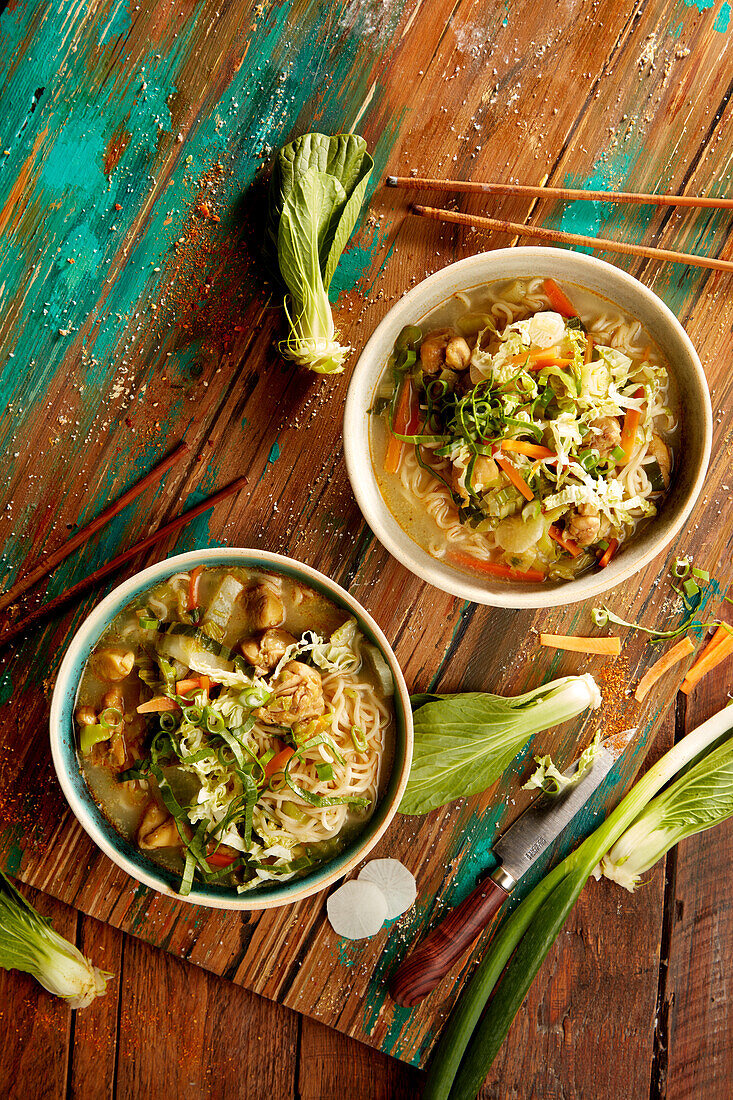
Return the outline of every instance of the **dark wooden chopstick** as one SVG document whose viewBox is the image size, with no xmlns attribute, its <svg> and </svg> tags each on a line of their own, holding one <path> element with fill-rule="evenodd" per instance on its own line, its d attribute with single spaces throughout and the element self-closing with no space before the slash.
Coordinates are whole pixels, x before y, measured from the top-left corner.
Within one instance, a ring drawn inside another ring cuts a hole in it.
<svg viewBox="0 0 733 1100">
<path fill-rule="evenodd" d="M 418 205 L 411 205 L 410 212 L 420 216 L 441 221 L 514 235 L 532 237 L 554 243 L 573 244 L 600 250 L 643 257 L 733 273 L 733 262 L 725 260 L 678 252 L 666 249 L 598 238 L 537 226 Z"/>
<path fill-rule="evenodd" d="M 4 630 L 0 626 L 0 647 L 22 634 L 35 625 L 49 617 L 58 609 L 93 587 L 99 582 L 122 567 L 126 563 L 137 555 L 179 529 L 226 498 L 241 490 L 247 483 L 246 477 L 240 477 L 183 514 L 175 518 L 153 533 L 123 552 L 57 597 L 32 612 L 15 624 L 5 623 L 9 628 Z"/>
<path fill-rule="evenodd" d="M 598 191 L 476 181 L 446 180 L 418 177 L 387 176 L 386 185 L 394 188 L 431 190 L 441 192 L 513 195 L 558 201 L 574 201 L 578 200 L 630 204 L 645 204 L 702 208 L 733 209 L 733 198 L 727 198 L 687 195 Z"/>
<path fill-rule="evenodd" d="M 155 466 L 140 480 L 105 509 L 93 520 L 69 539 L 62 546 L 42 557 L 34 568 L 14 584 L 8 592 L 0 596 L 0 613 L 36 584 L 47 577 L 53 569 L 102 528 L 131 502 L 137 498 L 152 484 L 159 482 L 165 473 L 191 450 L 183 440 L 171 453 Z"/>
</svg>

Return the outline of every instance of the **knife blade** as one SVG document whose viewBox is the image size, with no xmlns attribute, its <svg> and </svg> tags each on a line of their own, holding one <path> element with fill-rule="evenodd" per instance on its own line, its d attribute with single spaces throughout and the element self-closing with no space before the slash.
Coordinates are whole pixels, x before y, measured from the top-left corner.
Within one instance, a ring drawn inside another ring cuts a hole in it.
<svg viewBox="0 0 733 1100">
<path fill-rule="evenodd" d="M 589 769 L 576 784 L 557 795 L 542 795 L 534 801 L 491 847 L 498 860 L 498 866 L 407 955 L 396 972 L 390 986 L 391 995 L 397 1003 L 407 1007 L 413 1007 L 433 990 L 455 962 L 459 959 L 500 909 L 520 879 L 562 832 L 599 787 L 634 736 L 636 729 L 627 729 L 602 741 Z M 578 760 L 562 774 L 571 779 L 578 771 Z"/>
</svg>

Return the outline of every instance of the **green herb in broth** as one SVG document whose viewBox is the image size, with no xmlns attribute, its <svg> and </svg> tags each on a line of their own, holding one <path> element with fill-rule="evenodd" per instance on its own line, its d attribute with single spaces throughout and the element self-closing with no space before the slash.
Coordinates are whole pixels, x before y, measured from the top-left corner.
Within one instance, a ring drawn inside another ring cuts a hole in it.
<svg viewBox="0 0 733 1100">
<path fill-rule="evenodd" d="M 353 621 L 320 594 L 283 576 L 243 569 L 213 568 L 171 577 L 121 613 L 94 651 L 82 677 L 76 711 L 82 769 L 92 792 L 115 827 L 155 861 L 181 874 L 180 893 L 187 894 L 196 881 L 243 890 L 257 889 L 264 882 L 301 875 L 345 846 L 372 813 L 389 744 L 392 684 Z M 351 734 L 355 727 L 363 732 L 357 743 Z M 127 672 L 110 679 L 115 669 Z"/>
<path fill-rule="evenodd" d="M 634 533 L 654 516 L 671 480 L 672 465 L 671 437 L 677 427 L 672 380 L 663 361 L 637 323 L 612 304 L 575 287 L 566 294 L 552 281 L 536 278 L 495 285 L 455 297 L 418 326 L 409 326 L 399 335 L 371 416 L 373 461 L 382 494 L 399 523 L 430 553 L 468 571 L 523 581 L 568 580 L 596 564 L 602 568 Z"/>
</svg>

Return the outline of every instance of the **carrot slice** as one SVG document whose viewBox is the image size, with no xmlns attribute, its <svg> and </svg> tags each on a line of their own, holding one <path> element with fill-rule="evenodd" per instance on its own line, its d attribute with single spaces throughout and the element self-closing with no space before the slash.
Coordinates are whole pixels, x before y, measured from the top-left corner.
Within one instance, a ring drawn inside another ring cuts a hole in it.
<svg viewBox="0 0 733 1100">
<path fill-rule="evenodd" d="M 637 430 L 640 422 L 643 410 L 629 409 L 626 413 L 624 419 L 624 423 L 621 430 L 621 437 L 619 445 L 624 452 L 625 458 L 625 463 L 629 462 L 632 454 Z M 643 386 L 635 392 L 634 397 L 639 398 L 643 396 L 644 392 Z"/>
<path fill-rule="evenodd" d="M 193 678 L 183 679 L 176 682 L 176 693 L 182 695 L 201 687 L 202 686 L 200 677 L 191 677 Z"/>
<path fill-rule="evenodd" d="M 512 451 L 523 454 L 527 456 L 540 459 L 545 458 L 557 458 L 556 453 L 546 447 L 520 440 L 510 439 L 502 439 L 499 444 L 502 451 Z"/>
<path fill-rule="evenodd" d="M 199 579 L 204 566 L 199 565 L 192 570 L 189 579 L 188 604 L 188 610 L 191 611 L 199 606 L 198 595 Z"/>
<path fill-rule="evenodd" d="M 702 653 L 688 671 L 680 690 L 687 694 L 691 692 L 699 681 L 719 664 L 733 654 L 733 633 L 725 632 L 728 636 L 716 642 L 714 637 Z"/>
<path fill-rule="evenodd" d="M 599 568 L 605 568 L 612 559 L 618 549 L 619 543 L 618 539 L 613 538 L 609 542 L 608 546 L 602 555 L 598 560 L 598 564 Z"/>
<path fill-rule="evenodd" d="M 566 317 L 578 317 L 577 311 L 570 300 L 555 281 L 553 278 L 544 279 L 544 290 L 548 297 L 551 305 L 555 311 Z"/>
<path fill-rule="evenodd" d="M 295 750 L 291 747 L 285 747 L 278 752 L 268 762 L 265 767 L 265 778 L 268 779 L 275 774 L 283 770 L 288 761 L 294 754 Z"/>
<path fill-rule="evenodd" d="M 573 540 L 566 537 L 563 532 L 556 525 L 551 525 L 548 530 L 549 536 L 575 558 L 579 556 L 582 552 L 582 548 Z"/>
<path fill-rule="evenodd" d="M 534 494 L 527 484 L 522 476 L 516 468 L 506 459 L 497 454 L 495 461 L 509 479 L 526 499 L 530 501 L 534 499 Z"/>
<path fill-rule="evenodd" d="M 657 660 L 642 677 L 635 691 L 635 698 L 638 702 L 642 702 L 656 682 L 671 668 L 693 652 L 695 647 L 689 637 L 685 637 Z"/>
<path fill-rule="evenodd" d="M 206 862 L 211 866 L 222 868 L 229 866 L 236 860 L 237 854 L 220 849 L 206 856 Z"/>
<path fill-rule="evenodd" d="M 568 358 L 562 357 L 561 350 L 558 346 L 554 346 L 547 348 L 541 348 L 527 351 L 513 356 L 506 361 L 507 365 L 517 366 L 524 365 L 530 370 L 537 369 L 541 369 L 538 364 L 547 365 L 554 363 L 567 364 L 572 361 Z"/>
<path fill-rule="evenodd" d="M 411 378 L 407 377 L 403 382 L 398 398 L 394 419 L 394 431 L 400 435 L 413 434 L 417 426 L 419 415 L 417 396 L 414 389 Z M 396 473 L 400 464 L 404 444 L 392 433 L 388 443 L 384 464 L 385 472 L 390 473 Z"/>
<path fill-rule="evenodd" d="M 165 696 L 160 696 L 152 699 L 142 704 L 137 707 L 137 713 L 143 714 L 150 713 L 155 713 L 180 710 L 179 704 Z"/>
<path fill-rule="evenodd" d="M 541 633 L 539 642 L 542 646 L 575 652 L 618 656 L 621 651 L 621 643 L 619 638 L 614 636 L 608 637 L 581 637 L 554 635 Z"/>
<path fill-rule="evenodd" d="M 533 569 L 522 571 L 516 569 L 506 564 L 478 559 L 466 554 L 455 552 L 446 556 L 446 560 L 460 567 L 507 579 L 536 583 L 544 581 L 545 576 L 541 571 Z"/>
</svg>

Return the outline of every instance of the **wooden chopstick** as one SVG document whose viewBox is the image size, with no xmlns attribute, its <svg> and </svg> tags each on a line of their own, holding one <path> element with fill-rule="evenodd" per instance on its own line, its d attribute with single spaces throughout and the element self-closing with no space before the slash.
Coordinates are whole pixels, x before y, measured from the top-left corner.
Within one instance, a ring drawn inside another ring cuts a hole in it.
<svg viewBox="0 0 733 1100">
<path fill-rule="evenodd" d="M 733 272 L 733 261 L 688 254 L 665 249 L 598 238 L 537 226 L 489 218 L 419 205 L 411 205 L 410 212 L 420 216 L 450 223 L 491 230 L 512 235 L 528 236 L 554 243 L 579 245 L 602 251 L 608 251 L 700 267 L 720 271 Z"/>
<path fill-rule="evenodd" d="M 59 608 L 96 585 L 100 581 L 123 566 L 128 561 L 182 527 L 226 498 L 237 492 L 247 484 L 247 477 L 240 477 L 189 510 L 175 518 L 144 539 L 123 552 L 60 595 L 32 612 L 18 622 L 3 631 L 0 626 L 0 647 L 22 634 L 36 624 L 46 619 Z"/>
<path fill-rule="evenodd" d="M 37 583 L 47 577 L 53 569 L 102 528 L 129 504 L 138 497 L 152 484 L 160 481 L 163 475 L 185 455 L 191 450 L 188 445 L 182 440 L 171 453 L 149 471 L 145 476 L 105 509 L 93 520 L 69 539 L 62 546 L 42 557 L 32 570 L 13 585 L 9 591 L 0 597 L 0 612 L 4 610 Z"/>
<path fill-rule="evenodd" d="M 578 200 L 616 203 L 645 204 L 702 208 L 733 209 L 733 198 L 726 198 L 686 195 L 599 191 L 473 181 L 432 179 L 433 178 L 388 176 L 385 181 L 387 186 L 397 188 L 430 190 L 455 193 L 459 192 L 484 194 L 515 195 L 540 199 L 545 198 L 557 201 L 574 201 Z"/>
</svg>

